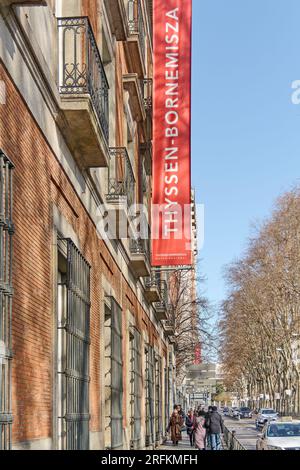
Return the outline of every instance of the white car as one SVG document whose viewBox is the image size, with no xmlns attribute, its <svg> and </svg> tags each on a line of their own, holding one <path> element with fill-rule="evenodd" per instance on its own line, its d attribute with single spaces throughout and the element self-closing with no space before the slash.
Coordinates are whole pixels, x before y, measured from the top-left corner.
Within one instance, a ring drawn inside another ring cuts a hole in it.
<svg viewBox="0 0 300 470">
<path fill-rule="evenodd" d="M 257 429 L 261 428 L 266 424 L 264 423 L 268 423 L 272 421 L 276 421 L 278 418 L 278 413 L 273 409 L 268 408 L 264 408 L 260 410 L 259 411 L 259 412 L 256 419 L 256 427 Z"/>
<path fill-rule="evenodd" d="M 268 423 L 264 426 L 262 433 L 258 435 L 258 439 L 256 445 L 256 450 L 300 450 L 300 421 L 289 420 L 291 421 L 280 421 Z"/>
</svg>

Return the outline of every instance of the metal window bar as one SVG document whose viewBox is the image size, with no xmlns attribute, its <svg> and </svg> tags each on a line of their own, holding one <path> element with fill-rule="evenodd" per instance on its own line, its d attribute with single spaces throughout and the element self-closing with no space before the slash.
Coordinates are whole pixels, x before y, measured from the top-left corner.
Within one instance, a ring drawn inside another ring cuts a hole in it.
<svg viewBox="0 0 300 470">
<path fill-rule="evenodd" d="M 136 238 L 132 238 L 130 241 L 130 250 L 133 255 L 143 255 L 148 258 L 149 258 L 150 254 L 149 243 L 149 239 Z"/>
<path fill-rule="evenodd" d="M 140 81 L 142 96 L 144 102 L 144 106 L 146 111 L 152 114 L 153 100 L 153 79 L 149 78 L 145 78 L 147 79 L 141 79 Z"/>
<path fill-rule="evenodd" d="M 113 201 L 122 198 L 127 198 L 127 202 L 128 210 L 135 202 L 135 181 L 134 174 L 129 156 L 126 147 L 121 147 L 119 148 L 110 148 L 109 180 L 107 201 Z"/>
<path fill-rule="evenodd" d="M 11 450 L 12 442 L 12 424 L 13 420 L 12 411 L 12 391 L 11 386 L 12 382 L 11 371 L 12 349 L 12 298 L 13 294 L 12 277 L 13 236 L 14 232 L 14 226 L 12 221 L 13 205 L 13 172 L 14 166 L 4 152 L 0 150 L 0 450 Z"/>
<path fill-rule="evenodd" d="M 169 424 L 170 417 L 169 402 L 169 368 L 165 368 L 165 429 L 167 429 Z"/>
<path fill-rule="evenodd" d="M 146 388 L 145 392 L 146 400 L 146 441 L 145 443 L 146 447 L 153 445 L 155 440 L 154 439 L 154 353 L 152 347 L 148 346 L 145 351 L 146 355 L 146 375 L 145 373 L 146 379 L 145 384 Z"/>
<path fill-rule="evenodd" d="M 160 309 L 166 309 L 168 304 L 168 288 L 167 283 L 165 280 L 161 280 L 159 284 L 159 288 L 161 299 L 161 301 L 154 304 L 155 308 Z"/>
<path fill-rule="evenodd" d="M 150 288 L 155 287 L 159 289 L 161 284 L 161 275 L 159 271 L 152 270 L 151 275 L 150 277 L 146 278 L 145 279 L 145 286 L 146 288 Z"/>
<path fill-rule="evenodd" d="M 148 382 L 149 382 L 149 357 L 150 353 L 149 348 L 146 348 L 145 351 L 145 432 L 145 446 L 148 447 L 151 443 L 150 422 L 150 403 L 149 390 L 150 390 Z"/>
<path fill-rule="evenodd" d="M 62 94 L 89 94 L 103 131 L 107 144 L 109 140 L 109 86 L 104 67 L 88 17 L 76 17 L 72 18 L 58 18 L 59 54 L 59 92 Z"/>
<path fill-rule="evenodd" d="M 111 448 L 114 450 L 119 450 L 123 448 L 123 371 L 122 348 L 122 309 L 113 297 L 111 297 Z"/>
<path fill-rule="evenodd" d="M 139 35 L 139 42 L 143 60 L 145 62 L 146 53 L 145 42 L 145 27 L 142 8 L 142 0 L 128 0 L 128 29 L 130 35 Z"/>
<path fill-rule="evenodd" d="M 132 337 L 130 345 L 130 363 L 131 369 L 130 373 L 131 381 L 131 394 L 130 398 L 131 412 L 131 448 L 136 450 L 141 448 L 141 411 L 142 389 L 142 372 L 141 368 L 142 364 L 141 359 L 141 336 L 139 332 L 134 328 L 133 328 L 131 333 Z"/>
<path fill-rule="evenodd" d="M 152 118 L 151 120 L 147 122 L 150 122 L 150 127 L 148 127 L 147 134 L 149 136 L 149 140 L 147 142 L 140 144 L 140 151 L 143 162 L 144 167 L 147 175 L 151 176 L 152 174 L 152 145 L 151 138 Z"/>
<path fill-rule="evenodd" d="M 66 313 L 65 322 L 58 328 L 64 330 L 66 347 L 64 363 L 64 369 L 62 372 L 64 379 L 64 394 L 66 398 L 66 408 L 64 416 L 59 416 L 59 419 L 63 421 L 63 427 L 65 430 L 65 442 L 66 450 L 89 450 L 89 423 L 90 419 L 89 408 L 89 384 L 90 380 L 89 373 L 90 327 L 90 266 L 73 242 L 69 239 L 64 239 L 60 238 L 59 243 L 65 245 L 67 256 L 67 265 L 66 280 L 61 284 L 65 286 L 67 293 Z"/>
<path fill-rule="evenodd" d="M 161 384 L 161 378 L 162 368 L 161 359 L 158 355 L 155 358 L 155 439 L 156 443 L 160 443 L 162 435 L 162 404 L 161 389 L 162 391 Z"/>
<path fill-rule="evenodd" d="M 168 376 L 169 380 L 169 384 L 168 388 L 169 394 L 168 400 L 169 406 L 169 413 L 171 416 L 172 411 L 171 406 L 175 404 L 176 400 L 174 392 L 173 381 L 173 365 L 171 361 L 169 359 Z"/>
</svg>

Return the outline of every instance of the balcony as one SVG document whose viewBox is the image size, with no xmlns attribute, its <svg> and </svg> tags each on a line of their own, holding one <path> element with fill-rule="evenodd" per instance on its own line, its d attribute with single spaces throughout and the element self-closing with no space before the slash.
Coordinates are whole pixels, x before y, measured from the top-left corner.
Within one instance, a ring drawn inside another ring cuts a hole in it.
<svg viewBox="0 0 300 470">
<path fill-rule="evenodd" d="M 130 267 L 135 274 L 136 278 L 143 277 L 150 277 L 151 269 L 149 259 L 149 240 L 139 238 L 137 239 L 130 239 Z"/>
<path fill-rule="evenodd" d="M 160 283 L 160 301 L 154 304 L 157 319 L 160 320 L 167 320 L 168 316 L 168 312 L 167 308 L 168 304 L 168 289 L 166 281 L 162 280 Z"/>
<path fill-rule="evenodd" d="M 148 78 L 141 80 L 142 92 L 143 96 L 144 106 L 146 117 L 144 123 L 144 130 L 145 140 L 148 142 L 152 140 L 153 136 L 153 80 Z"/>
<path fill-rule="evenodd" d="M 125 90 L 129 92 L 129 101 L 133 116 L 135 120 L 139 122 L 146 120 L 146 116 L 144 100 L 143 89 L 141 82 L 138 77 L 137 73 L 131 73 L 123 75 L 123 86 Z"/>
<path fill-rule="evenodd" d="M 109 138 L 109 87 L 103 64 L 100 55 L 88 17 L 77 17 L 75 18 L 58 18 L 59 56 L 59 91 L 61 99 L 62 117 L 59 118 L 58 123 L 69 147 L 73 154 L 80 168 L 108 167 L 109 150 L 108 146 Z"/>
<path fill-rule="evenodd" d="M 145 296 L 148 302 L 150 303 L 159 302 L 161 298 L 160 295 L 160 273 L 156 271 L 152 271 L 150 276 L 149 277 L 145 279 Z"/>
<path fill-rule="evenodd" d="M 134 174 L 129 156 L 126 147 L 120 147 L 118 148 L 110 148 L 110 156 L 108 176 L 108 193 L 106 196 L 106 200 L 110 208 L 117 212 L 117 225 L 119 226 L 120 222 L 123 221 L 127 233 L 127 223 L 129 214 L 129 210 L 135 202 L 135 181 Z"/>
<path fill-rule="evenodd" d="M 137 73 L 141 79 L 145 76 L 146 47 L 145 49 L 146 41 L 145 27 L 141 0 L 128 0 L 128 10 L 127 14 L 128 18 L 128 37 L 126 43 L 124 44 L 129 66 L 129 73 Z"/>
<path fill-rule="evenodd" d="M 149 142 L 140 144 L 140 153 L 142 157 L 142 159 L 144 163 L 144 167 L 147 175 L 150 176 L 152 175 L 152 158 L 153 152 L 152 143 L 150 140 Z"/>
<path fill-rule="evenodd" d="M 128 29 L 127 20 L 127 16 L 125 7 L 124 0 L 105 0 L 106 9 L 110 23 L 112 32 L 115 34 L 117 41 L 127 41 L 127 27 Z"/>
<path fill-rule="evenodd" d="M 143 80 L 144 96 L 144 105 L 147 113 L 151 114 L 152 117 L 153 103 L 153 81 L 151 78 L 147 78 Z"/>
<path fill-rule="evenodd" d="M 166 337 L 170 337 L 174 336 L 175 332 L 175 325 L 174 321 L 169 319 L 164 322 L 164 332 Z"/>
</svg>

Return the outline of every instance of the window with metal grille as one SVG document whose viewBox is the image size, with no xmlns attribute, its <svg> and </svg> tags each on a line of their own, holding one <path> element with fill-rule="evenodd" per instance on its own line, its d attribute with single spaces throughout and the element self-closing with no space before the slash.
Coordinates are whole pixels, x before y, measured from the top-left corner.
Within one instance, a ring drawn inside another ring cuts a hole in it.
<svg viewBox="0 0 300 470">
<path fill-rule="evenodd" d="M 170 417 L 169 402 L 169 369 L 166 367 L 164 371 L 165 383 L 165 429 L 167 429 L 169 424 Z"/>
<path fill-rule="evenodd" d="M 116 450 L 123 448 L 123 372 L 122 349 L 122 310 L 113 297 L 107 297 L 109 305 L 105 304 L 105 336 L 106 340 L 105 347 L 105 414 L 105 438 L 106 448 L 110 448 Z"/>
<path fill-rule="evenodd" d="M 161 359 L 157 354 L 155 357 L 155 439 L 158 444 L 161 440 L 162 434 L 162 399 L 161 394 L 162 390 L 161 385 L 161 378 L 162 368 Z"/>
<path fill-rule="evenodd" d="M 57 302 L 58 324 L 57 355 L 57 428 L 58 443 L 57 447 L 62 450 L 89 450 L 89 423 L 90 419 L 89 408 L 89 360 L 90 338 L 90 266 L 72 241 L 68 239 L 58 238 L 58 283 Z"/>
<path fill-rule="evenodd" d="M 13 200 L 13 164 L 4 153 L 0 149 L 0 450 L 10 450 L 12 443 L 11 433 L 12 423 L 11 398 L 11 370 L 12 348 L 12 297 L 13 293 L 12 280 L 12 239 L 14 232 L 14 228 L 12 220 Z"/>
<path fill-rule="evenodd" d="M 130 422 L 131 426 L 131 449 L 139 449 L 141 446 L 141 406 L 142 392 L 141 347 L 141 334 L 133 327 L 130 332 L 130 402 L 131 418 Z"/>
<path fill-rule="evenodd" d="M 171 351 L 169 354 L 169 398 L 170 408 L 176 404 L 176 390 L 173 379 L 174 374 L 173 355 Z M 174 410 L 170 409 L 170 413 L 172 413 L 172 411 Z"/>
<path fill-rule="evenodd" d="M 145 350 L 146 367 L 145 374 L 146 379 L 145 382 L 146 411 L 146 436 L 145 443 L 146 447 L 154 444 L 154 356 L 153 347 L 147 346 Z"/>
</svg>

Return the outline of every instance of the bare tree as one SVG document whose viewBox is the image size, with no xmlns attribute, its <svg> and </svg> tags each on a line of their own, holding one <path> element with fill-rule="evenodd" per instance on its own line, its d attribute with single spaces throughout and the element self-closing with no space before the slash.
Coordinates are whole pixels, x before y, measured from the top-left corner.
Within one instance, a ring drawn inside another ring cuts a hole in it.
<svg viewBox="0 0 300 470">
<path fill-rule="evenodd" d="M 220 352 L 226 375 L 226 383 L 229 388 L 238 390 L 240 394 L 248 397 L 257 404 L 276 406 L 281 412 L 296 413 L 300 412 L 300 397 L 299 368 L 296 357 L 299 344 L 300 322 L 300 188 L 296 188 L 278 199 L 271 217 L 257 229 L 255 234 L 250 240 L 244 256 L 227 267 L 225 274 L 229 290 L 228 296 L 221 309 L 220 329 L 221 345 Z"/>
<path fill-rule="evenodd" d="M 171 295 L 170 302 L 171 314 L 173 318 L 175 326 L 175 345 L 176 361 L 177 379 L 180 384 L 186 372 L 186 368 L 195 362 L 195 351 L 198 344 L 201 343 L 202 354 L 210 350 L 214 341 L 209 322 L 211 318 L 211 309 L 207 299 L 198 292 L 199 287 L 203 282 L 203 278 L 197 275 L 195 270 L 189 271 L 177 271 L 173 273 L 170 279 Z"/>
</svg>

